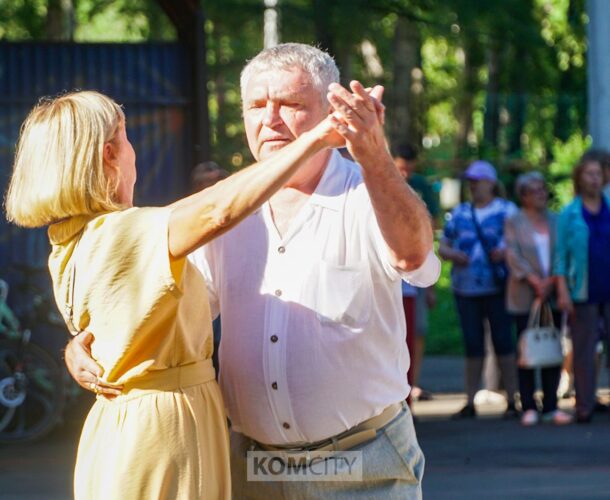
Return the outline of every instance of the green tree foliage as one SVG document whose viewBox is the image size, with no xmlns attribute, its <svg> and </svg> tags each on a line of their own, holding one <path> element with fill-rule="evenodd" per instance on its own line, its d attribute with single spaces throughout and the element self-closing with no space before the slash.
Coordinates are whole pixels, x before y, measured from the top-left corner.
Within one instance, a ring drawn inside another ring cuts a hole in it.
<svg viewBox="0 0 610 500">
<path fill-rule="evenodd" d="M 354 77 L 368 84 L 385 84 L 389 135 L 393 143 L 413 140 L 421 144 L 428 162 L 439 176 L 455 174 L 472 158 L 483 157 L 493 160 L 507 176 L 526 168 L 543 168 L 552 178 L 565 179 L 572 156 L 557 153 L 586 147 L 586 79 L 585 0 L 310 0 L 279 0 L 280 40 L 315 43 L 329 51 L 337 60 L 344 84 Z M 239 168 L 250 159 L 242 130 L 238 77 L 244 62 L 262 49 L 264 0 L 203 0 L 208 50 L 210 113 L 214 159 L 231 168 Z M 177 40 L 176 31 L 155 0 L 52 0 L 57 4 L 71 4 L 73 19 L 73 39 L 78 42 L 106 41 L 125 42 Z M 45 0 L 0 0 L 0 40 L 41 40 L 49 37 L 49 3 Z"/>
<path fill-rule="evenodd" d="M 357 78 L 369 86 L 377 82 L 386 86 L 387 128 L 392 143 L 411 141 L 421 145 L 426 173 L 436 178 L 458 175 L 470 160 L 481 157 L 494 161 L 509 188 L 514 176 L 525 169 L 541 169 L 553 183 L 555 209 L 572 197 L 569 175 L 576 160 L 591 143 L 586 133 L 586 0 L 278 0 L 280 40 L 319 44 L 334 56 L 340 68 L 343 84 Z M 201 0 L 206 16 L 207 55 L 210 127 L 214 159 L 228 169 L 238 169 L 251 161 L 241 119 L 239 76 L 245 61 L 253 57 L 263 46 L 264 0 Z M 42 40 L 65 36 L 65 25 L 71 26 L 67 37 L 79 42 L 119 42 L 176 41 L 177 33 L 155 0 L 147 0 L 0 0 L 0 40 Z M 436 352 L 459 352 L 461 343 L 449 286 L 448 265 L 444 265 L 438 288 L 439 304 L 431 314 L 430 350 Z M 62 13 L 73 17 L 61 20 Z"/>
<path fill-rule="evenodd" d="M 2 0 L 0 3 L 0 40 L 33 40 L 45 38 L 45 28 L 47 9 L 47 2 L 44 0 Z"/>
</svg>

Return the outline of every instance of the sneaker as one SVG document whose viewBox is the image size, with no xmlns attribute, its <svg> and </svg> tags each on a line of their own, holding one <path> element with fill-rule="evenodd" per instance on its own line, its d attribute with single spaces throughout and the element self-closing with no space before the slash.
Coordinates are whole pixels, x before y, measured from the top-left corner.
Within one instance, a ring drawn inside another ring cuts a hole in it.
<svg viewBox="0 0 610 500">
<path fill-rule="evenodd" d="M 504 420 L 505 419 L 512 419 L 517 418 L 519 417 L 519 413 L 514 403 L 508 403 L 507 409 L 505 411 L 503 415 Z"/>
<path fill-rule="evenodd" d="M 579 424 L 588 424 L 592 422 L 592 413 L 588 413 L 590 414 L 577 414 L 576 418 L 576 422 Z"/>
<path fill-rule="evenodd" d="M 545 423 L 551 423 L 555 425 L 567 425 L 572 423 L 574 419 L 573 419 L 572 415 L 561 410 L 557 409 L 557 410 L 549 412 L 542 415 L 542 421 Z"/>
<path fill-rule="evenodd" d="M 531 409 L 524 412 L 521 418 L 521 425 L 526 426 L 533 426 L 539 423 L 539 415 L 537 411 L 532 409 Z"/>
<path fill-rule="evenodd" d="M 453 414 L 451 418 L 454 420 L 457 420 L 471 418 L 475 418 L 476 416 L 476 410 L 474 405 L 470 404 L 466 404 L 461 410 Z"/>
</svg>

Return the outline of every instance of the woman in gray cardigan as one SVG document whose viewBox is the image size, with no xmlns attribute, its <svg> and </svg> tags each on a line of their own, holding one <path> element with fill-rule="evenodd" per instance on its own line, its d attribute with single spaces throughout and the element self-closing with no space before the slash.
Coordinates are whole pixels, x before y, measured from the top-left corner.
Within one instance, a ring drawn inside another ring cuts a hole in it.
<svg viewBox="0 0 610 500">
<path fill-rule="evenodd" d="M 543 176 L 535 172 L 520 175 L 516 183 L 516 193 L 521 203 L 521 210 L 505 222 L 505 236 L 507 248 L 507 261 L 510 273 L 507 285 L 507 309 L 513 316 L 519 337 L 526 328 L 530 309 L 535 299 L 539 298 L 544 302 L 554 294 L 555 283 L 551 272 L 556 216 L 547 210 L 548 194 Z M 542 420 L 560 425 L 569 423 L 573 420 L 570 415 L 557 409 L 557 392 L 561 368 L 559 365 L 540 369 L 543 391 Z M 519 368 L 519 386 L 523 413 L 521 419 L 523 425 L 535 425 L 539 420 L 539 415 L 534 398 L 535 384 L 535 369 Z M 558 322 L 558 314 L 554 312 L 554 320 Z"/>
</svg>

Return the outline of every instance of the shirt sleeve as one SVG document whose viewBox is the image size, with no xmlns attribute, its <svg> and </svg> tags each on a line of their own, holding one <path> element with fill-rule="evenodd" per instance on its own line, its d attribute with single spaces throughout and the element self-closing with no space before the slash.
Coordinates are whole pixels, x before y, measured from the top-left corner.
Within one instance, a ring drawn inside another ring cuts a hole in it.
<svg viewBox="0 0 610 500">
<path fill-rule="evenodd" d="M 443 234 L 443 239 L 449 244 L 453 244 L 457 236 L 456 231 L 456 217 L 459 207 L 459 206 L 453 209 L 444 227 Z"/>
<path fill-rule="evenodd" d="M 375 253 L 385 272 L 390 279 L 394 281 L 401 279 L 414 286 L 423 288 L 431 286 L 437 281 L 440 275 L 441 266 L 440 261 L 432 249 L 422 265 L 418 268 L 414 270 L 406 272 L 397 268 L 392 265 L 390 250 L 384 239 L 376 219 L 370 198 L 366 198 L 366 227 L 368 231 L 370 241 L 372 241 Z"/>
<path fill-rule="evenodd" d="M 567 238 L 567 214 L 565 210 L 559 214 L 556 224 L 555 246 L 554 251 L 553 274 L 557 276 L 567 276 L 567 246 L 565 242 Z"/>
<path fill-rule="evenodd" d="M 517 206 L 513 203 L 509 201 L 504 201 L 505 205 L 504 212 L 504 224 L 499 228 L 499 232 L 500 236 L 497 247 L 501 249 L 506 249 L 506 243 L 504 231 L 505 227 L 506 221 L 511 218 L 517 214 L 518 210 Z"/>
<path fill-rule="evenodd" d="M 212 246 L 215 243 L 208 243 L 208 244 L 196 250 L 189 255 L 188 259 L 203 276 L 207 286 L 208 296 L 212 319 L 214 319 L 220 314 L 218 293 L 214 277 L 216 273 L 213 271 L 215 262 L 214 258 L 214 254 Z"/>
<path fill-rule="evenodd" d="M 510 218 L 517 214 L 519 210 L 517 206 L 512 202 L 511 201 L 507 201 L 506 214 L 506 218 Z"/>
</svg>

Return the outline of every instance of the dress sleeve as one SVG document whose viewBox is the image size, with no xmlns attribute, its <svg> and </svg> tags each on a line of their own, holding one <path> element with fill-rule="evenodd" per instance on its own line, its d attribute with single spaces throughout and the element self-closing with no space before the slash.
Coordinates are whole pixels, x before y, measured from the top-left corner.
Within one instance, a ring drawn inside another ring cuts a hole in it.
<svg viewBox="0 0 610 500">
<path fill-rule="evenodd" d="M 88 223 L 74 252 L 75 274 L 74 292 L 75 296 L 75 313 L 80 309 L 79 328 L 83 329 L 89 327 L 89 319 L 93 317 L 100 332 L 108 327 L 117 329 L 116 334 L 139 331 L 152 317 L 156 321 L 167 312 L 168 302 L 176 301 L 182 294 L 181 285 L 186 259 L 173 259 L 169 253 L 168 240 L 169 208 L 135 208 L 101 216 Z"/>
</svg>

